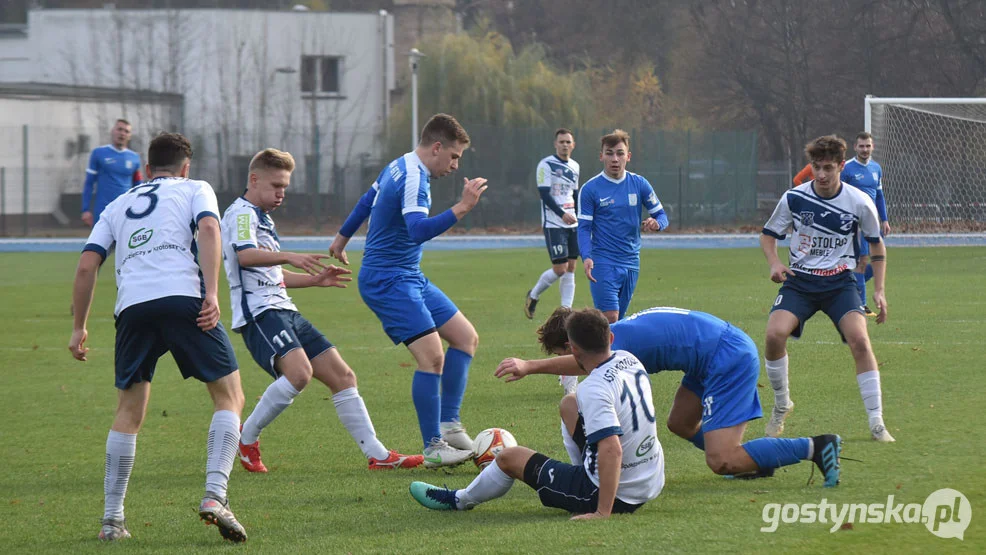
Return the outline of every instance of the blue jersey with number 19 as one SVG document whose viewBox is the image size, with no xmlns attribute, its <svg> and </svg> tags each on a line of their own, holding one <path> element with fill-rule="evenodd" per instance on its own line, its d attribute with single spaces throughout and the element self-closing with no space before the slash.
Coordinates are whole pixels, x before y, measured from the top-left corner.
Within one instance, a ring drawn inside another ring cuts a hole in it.
<svg viewBox="0 0 986 555">
<path fill-rule="evenodd" d="M 392 162 L 381 172 L 373 186 L 376 193 L 370 213 L 370 220 L 362 264 L 362 268 L 386 271 L 404 270 L 414 272 L 419 271 L 422 252 L 421 245 L 410 238 L 404 215 L 411 212 L 419 212 L 427 216 L 431 206 L 429 172 L 415 152 L 410 152 Z"/>
<path fill-rule="evenodd" d="M 204 284 L 196 258 L 197 250 L 194 235 L 198 222 L 205 217 L 212 217 L 219 221 L 217 198 L 208 182 L 175 177 L 162 177 L 153 179 L 133 188 L 110 203 L 93 229 L 83 250 L 96 252 L 105 258 L 115 244 L 118 251 L 115 258 L 117 289 L 116 316 L 131 305 L 169 296 L 183 296 L 204 299 Z"/>
</svg>

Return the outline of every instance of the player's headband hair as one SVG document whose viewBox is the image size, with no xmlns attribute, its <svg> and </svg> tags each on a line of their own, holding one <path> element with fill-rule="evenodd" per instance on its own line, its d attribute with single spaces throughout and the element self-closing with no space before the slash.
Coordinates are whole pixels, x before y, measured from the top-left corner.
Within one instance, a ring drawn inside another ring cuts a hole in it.
<svg viewBox="0 0 986 555">
<path fill-rule="evenodd" d="M 543 351 L 548 354 L 554 354 L 554 351 L 565 348 L 568 342 L 568 336 L 565 326 L 566 319 L 572 312 L 570 308 L 564 307 L 558 307 L 537 330 L 538 340 Z"/>
<path fill-rule="evenodd" d="M 861 140 L 871 140 L 873 139 L 873 135 L 868 132 L 865 131 L 858 133 L 855 138 L 855 142 L 857 143 Z"/>
<path fill-rule="evenodd" d="M 420 143 L 423 145 L 431 145 L 438 141 L 444 146 L 450 146 L 457 143 L 467 145 L 471 142 L 468 134 L 465 130 L 453 116 L 442 113 L 432 116 L 424 127 L 421 133 Z"/>
<path fill-rule="evenodd" d="M 148 151 L 148 165 L 153 169 L 169 169 L 177 171 L 186 160 L 192 159 L 193 155 L 192 147 L 188 139 L 179 133 L 161 133 L 151 141 Z"/>
<path fill-rule="evenodd" d="M 252 159 L 249 165 L 249 171 L 252 172 L 269 169 L 286 170 L 290 172 L 294 171 L 296 164 L 292 155 L 287 152 L 272 148 L 268 148 L 257 153 Z"/>
<path fill-rule="evenodd" d="M 586 308 L 572 313 L 566 318 L 565 327 L 569 341 L 583 351 L 591 353 L 604 353 L 610 344 L 610 329 L 608 321 L 600 310 L 593 308 Z"/>
<path fill-rule="evenodd" d="M 562 127 L 563 128 L 558 128 L 555 132 L 555 138 L 556 138 L 560 135 L 566 134 L 571 135 L 572 135 L 574 139 L 574 133 L 569 129 Z"/>
<path fill-rule="evenodd" d="M 811 162 L 832 161 L 839 163 L 845 161 L 847 146 L 845 141 L 837 136 L 833 135 L 826 135 L 813 140 L 806 145 L 804 151 L 806 156 Z"/>
</svg>

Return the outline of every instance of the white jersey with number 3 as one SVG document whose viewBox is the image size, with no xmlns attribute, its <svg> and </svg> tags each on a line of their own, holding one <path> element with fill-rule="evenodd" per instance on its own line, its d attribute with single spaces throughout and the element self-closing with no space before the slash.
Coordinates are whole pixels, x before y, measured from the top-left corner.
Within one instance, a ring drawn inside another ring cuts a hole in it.
<svg viewBox="0 0 986 555">
<path fill-rule="evenodd" d="M 583 418 L 587 445 L 585 450 L 583 464 L 592 482 L 599 486 L 598 452 L 597 447 L 600 440 L 613 435 L 619 436 L 622 452 L 621 472 L 616 497 L 627 504 L 640 504 L 655 498 L 660 494 L 665 481 L 663 451 L 657 436 L 656 417 L 649 378 L 641 362 L 628 351 L 614 351 L 612 357 L 591 372 L 578 388 L 576 394 L 579 411 Z"/>
<path fill-rule="evenodd" d="M 176 177 L 160 177 L 134 187 L 109 204 L 92 230 L 84 250 L 94 251 L 105 257 L 116 243 L 117 249 L 115 260 L 117 290 L 116 315 L 131 305 L 169 296 L 184 296 L 204 299 L 204 283 L 196 259 L 195 230 L 200 219 L 211 216 L 219 220 L 217 200 L 214 191 L 207 182 Z"/>
</svg>

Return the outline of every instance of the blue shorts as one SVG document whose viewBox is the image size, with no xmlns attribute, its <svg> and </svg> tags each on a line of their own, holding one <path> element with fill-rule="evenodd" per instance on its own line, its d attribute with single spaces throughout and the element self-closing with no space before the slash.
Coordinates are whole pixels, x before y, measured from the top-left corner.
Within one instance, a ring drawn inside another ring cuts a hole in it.
<svg viewBox="0 0 986 555">
<path fill-rule="evenodd" d="M 757 386 L 760 370 L 759 354 L 756 345 L 748 335 L 731 325 L 727 325 L 704 376 L 685 375 L 681 385 L 696 394 L 703 404 L 702 428 L 703 434 L 718 429 L 727 428 L 763 417 Z"/>
<path fill-rule="evenodd" d="M 242 334 L 247 348 L 256 362 L 276 380 L 281 374 L 274 365 L 277 359 L 298 348 L 303 348 L 309 360 L 313 359 L 334 346 L 319 331 L 297 311 L 287 310 L 267 310 L 259 315 L 255 320 L 235 331 Z"/>
<path fill-rule="evenodd" d="M 837 329 L 841 319 L 850 312 L 864 313 L 863 305 L 853 271 L 845 271 L 833 276 L 816 276 L 797 273 L 782 284 L 774 303 L 771 312 L 778 310 L 785 310 L 795 315 L 799 322 L 797 327 L 792 333 L 793 338 L 801 338 L 805 322 L 820 310 L 826 313 Z M 844 343 L 845 337 L 841 336 Z"/>
<path fill-rule="evenodd" d="M 598 488 L 591 480 L 583 466 L 576 466 L 552 459 L 540 453 L 535 453 L 529 460 L 524 470 L 524 482 L 536 491 L 542 504 L 547 507 L 560 509 L 577 514 L 590 513 L 595 512 L 598 504 Z M 644 504 L 630 504 L 615 498 L 612 513 L 632 513 Z"/>
<path fill-rule="evenodd" d="M 858 252 L 858 256 L 869 256 L 870 252 L 870 245 L 868 241 L 861 235 L 859 239 Z"/>
<path fill-rule="evenodd" d="M 361 297 L 382 323 L 385 332 L 395 344 L 402 342 L 408 344 L 440 327 L 450 320 L 459 310 L 453 302 L 421 273 L 395 272 L 387 272 L 365 269 L 361 269 L 358 276 L 358 286 Z"/>
<path fill-rule="evenodd" d="M 182 296 L 169 296 L 132 305 L 123 310 L 116 319 L 115 358 L 115 386 L 123 391 L 136 383 L 152 380 L 158 359 L 170 351 L 184 379 L 193 377 L 207 384 L 237 371 L 238 367 L 234 352 L 228 336 L 221 323 L 208 332 L 201 331 L 196 322 L 202 305 L 202 299 Z"/>
<path fill-rule="evenodd" d="M 599 263 L 593 266 L 592 275 L 596 282 L 589 281 L 589 285 L 594 307 L 602 312 L 618 310 L 618 318 L 622 320 L 626 313 L 636 286 L 639 270 Z"/>
<path fill-rule="evenodd" d="M 543 228 L 546 246 L 552 263 L 557 264 L 565 263 L 569 260 L 577 259 L 579 255 L 577 228 L 547 228 Z"/>
</svg>

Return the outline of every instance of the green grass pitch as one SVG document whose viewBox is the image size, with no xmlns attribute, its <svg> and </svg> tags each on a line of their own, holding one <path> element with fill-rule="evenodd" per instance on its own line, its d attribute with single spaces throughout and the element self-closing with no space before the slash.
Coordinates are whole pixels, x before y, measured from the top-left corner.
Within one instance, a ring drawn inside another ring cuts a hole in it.
<svg viewBox="0 0 986 555">
<path fill-rule="evenodd" d="M 0 389 L 4 416 L 0 431 L 3 470 L 0 474 L 0 548 L 6 553 L 137 551 L 148 553 L 188 553 L 219 549 L 237 553 L 454 552 L 763 552 L 986 552 L 986 420 L 984 416 L 986 321 L 986 250 L 981 248 L 899 249 L 889 251 L 889 323 L 869 328 L 882 373 L 886 422 L 898 443 L 883 446 L 870 440 L 849 352 L 822 313 L 810 321 L 803 340 L 790 343 L 791 391 L 798 408 L 787 422 L 786 437 L 838 432 L 845 440 L 844 455 L 863 462 L 844 461 L 842 484 L 833 490 L 807 484 L 810 464 L 789 466 L 770 479 L 735 483 L 711 474 L 700 451 L 658 426 L 666 457 L 667 482 L 663 494 L 635 514 L 592 523 L 571 523 L 563 512 L 542 508 L 533 492 L 519 482 L 507 496 L 464 513 L 433 513 L 417 505 L 406 492 L 412 479 L 464 487 L 477 472 L 471 464 L 446 472 L 421 470 L 373 474 L 337 419 L 327 388 L 315 381 L 263 435 L 262 448 L 269 475 L 248 475 L 237 463 L 230 481 L 231 504 L 250 537 L 243 546 L 223 545 L 216 529 L 203 526 L 195 513 L 204 486 L 205 444 L 212 405 L 202 384 L 182 381 L 170 356 L 160 361 L 125 506 L 132 541 L 104 547 L 96 540 L 101 514 L 105 438 L 117 403 L 113 383 L 113 273 L 103 269 L 89 326 L 89 363 L 75 362 L 68 353 L 70 289 L 77 257 L 73 254 L 2 254 L 3 332 L 0 336 Z M 521 299 L 549 263 L 542 249 L 498 251 L 425 252 L 423 268 L 473 322 L 481 338 L 463 408 L 463 422 L 473 433 L 493 425 L 511 430 L 520 443 L 557 458 L 566 457 L 558 433 L 557 402 L 562 391 L 554 379 L 540 375 L 507 385 L 492 376 L 497 363 L 507 356 L 537 357 L 534 328 L 559 300 L 556 286 L 544 295 L 534 322 L 523 317 Z M 413 360 L 402 346 L 392 346 L 354 288 L 294 291 L 300 310 L 336 344 L 355 372 L 380 438 L 389 447 L 412 453 L 421 449 L 410 393 Z M 711 312 L 740 326 L 762 347 L 767 313 L 777 289 L 758 250 L 646 250 L 632 311 L 653 306 L 677 306 Z M 964 540 L 935 538 L 922 524 L 859 524 L 831 533 L 827 524 L 782 524 L 775 533 L 762 533 L 764 505 L 776 503 L 884 503 L 891 494 L 902 503 L 919 503 L 940 487 L 963 491 L 973 508 Z M 270 382 L 233 335 L 247 400 L 244 418 Z M 665 415 L 682 374 L 673 372 L 652 376 L 657 412 Z M 576 307 L 591 303 L 587 283 L 578 270 Z M 774 403 L 768 381 L 761 374 L 761 396 L 766 414 Z M 763 419 L 749 425 L 747 439 L 763 435 Z M 223 322 L 229 324 L 228 294 L 222 284 Z"/>
</svg>

